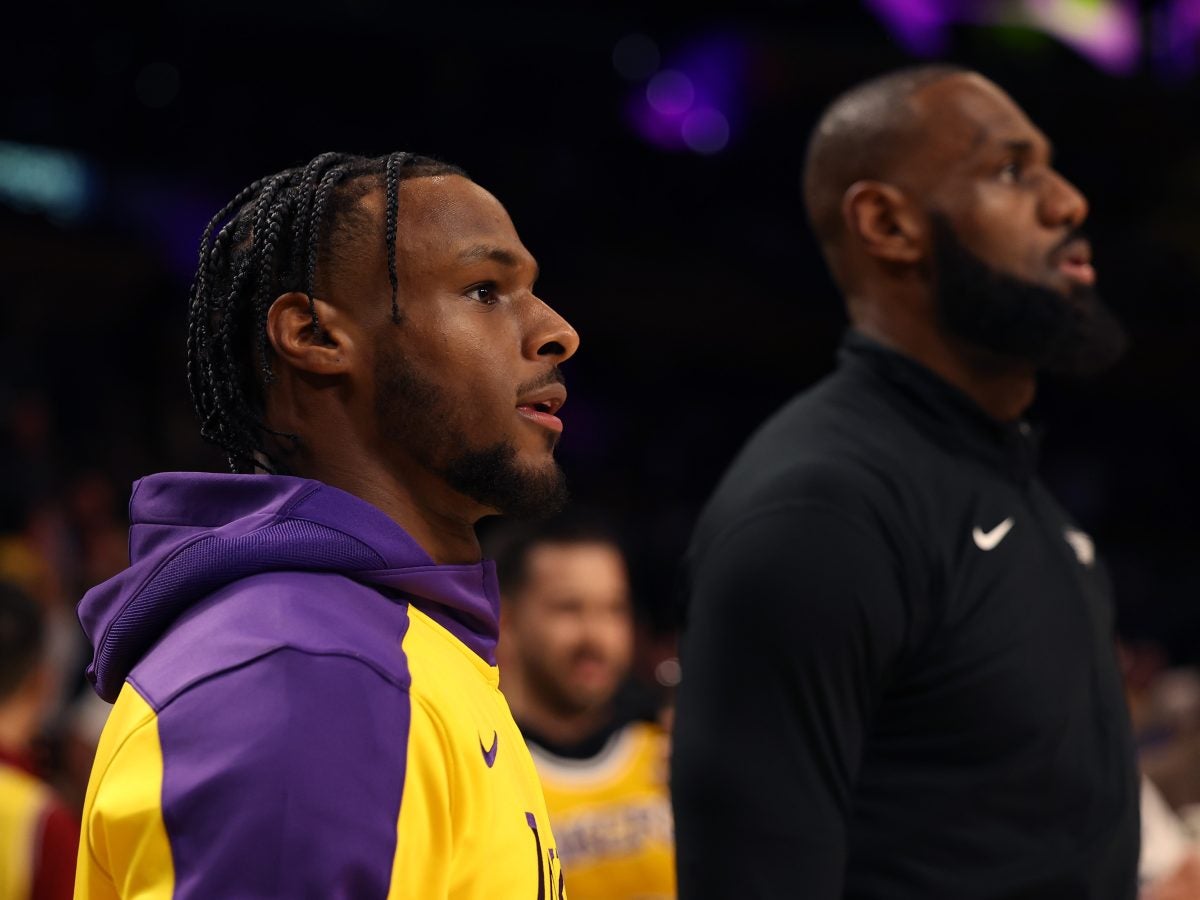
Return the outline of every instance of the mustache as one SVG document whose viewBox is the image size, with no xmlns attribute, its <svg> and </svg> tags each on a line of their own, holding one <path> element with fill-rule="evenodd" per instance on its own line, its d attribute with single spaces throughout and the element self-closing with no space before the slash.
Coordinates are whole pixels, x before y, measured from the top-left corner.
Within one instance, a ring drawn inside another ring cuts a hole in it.
<svg viewBox="0 0 1200 900">
<path fill-rule="evenodd" d="M 525 395 L 552 384 L 561 384 L 566 387 L 566 379 L 559 366 L 555 365 L 546 373 L 542 376 L 518 386 L 517 391 L 517 396 L 523 396 Z"/>
<path fill-rule="evenodd" d="M 1062 251 L 1070 245 L 1076 242 L 1081 241 L 1091 244 L 1091 241 L 1086 231 L 1080 227 L 1074 227 L 1066 234 L 1063 239 L 1056 243 L 1048 255 L 1048 258 L 1052 263 Z"/>
</svg>

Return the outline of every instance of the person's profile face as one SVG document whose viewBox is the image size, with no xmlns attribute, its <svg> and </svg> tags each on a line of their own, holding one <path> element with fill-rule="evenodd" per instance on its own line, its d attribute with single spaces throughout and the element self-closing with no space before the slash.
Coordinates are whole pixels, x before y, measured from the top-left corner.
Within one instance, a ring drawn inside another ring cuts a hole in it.
<svg viewBox="0 0 1200 900">
<path fill-rule="evenodd" d="M 490 193 L 462 176 L 416 178 L 400 184 L 397 253 L 399 323 L 390 322 L 386 297 L 373 303 L 371 391 L 384 449 L 402 464 L 414 461 L 494 512 L 538 512 L 522 508 L 526 500 L 554 507 L 562 479 L 552 455 L 563 426 L 555 414 L 567 395 L 557 365 L 575 353 L 579 339 L 569 324 L 534 293 L 538 265 L 520 240 L 506 211 Z"/>
<path fill-rule="evenodd" d="M 1001 274 L 1068 296 L 1080 288 L 1090 288 L 1096 280 L 1089 242 L 1078 232 L 1088 213 L 1088 203 L 1081 193 L 1052 167 L 1052 148 L 1047 138 L 1002 90 L 979 76 L 963 74 L 943 79 L 918 92 L 914 100 L 922 119 L 922 145 L 911 161 L 920 180 L 929 186 L 927 208 L 948 221 L 958 241 L 979 260 Z"/>
</svg>

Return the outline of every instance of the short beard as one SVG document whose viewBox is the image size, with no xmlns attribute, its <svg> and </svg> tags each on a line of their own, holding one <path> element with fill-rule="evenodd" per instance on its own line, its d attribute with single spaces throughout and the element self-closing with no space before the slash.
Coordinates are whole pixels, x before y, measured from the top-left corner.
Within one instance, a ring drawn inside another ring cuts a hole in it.
<svg viewBox="0 0 1200 900">
<path fill-rule="evenodd" d="M 443 414 L 451 405 L 444 401 L 441 388 L 415 371 L 397 349 L 381 349 L 375 371 L 376 391 L 376 412 L 384 438 L 403 446 L 422 465 L 441 477 L 455 491 L 501 514 L 526 519 L 544 518 L 559 512 L 566 504 L 568 497 L 564 473 L 554 460 L 540 470 L 523 467 L 517 461 L 517 449 L 506 440 L 486 447 L 473 447 L 459 423 Z"/>
<path fill-rule="evenodd" d="M 968 344 L 1001 357 L 1029 362 L 1040 370 L 1075 377 L 1093 376 L 1111 367 L 1125 352 L 1128 339 L 1122 326 L 1091 286 L 1077 285 L 1067 294 L 997 271 L 963 246 L 945 216 L 932 212 L 935 295 L 936 313 L 944 330 Z"/>
</svg>

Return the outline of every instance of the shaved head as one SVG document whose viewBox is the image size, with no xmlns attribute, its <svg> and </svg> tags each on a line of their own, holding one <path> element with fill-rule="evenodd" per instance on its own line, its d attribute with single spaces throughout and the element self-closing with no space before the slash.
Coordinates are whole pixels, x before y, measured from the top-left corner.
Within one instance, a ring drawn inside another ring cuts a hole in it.
<svg viewBox="0 0 1200 900">
<path fill-rule="evenodd" d="M 838 97 L 826 110 L 817 124 L 809 144 L 804 171 L 804 195 L 810 222 L 816 236 L 823 247 L 836 243 L 844 229 L 841 206 L 844 193 L 854 183 L 864 179 L 889 180 L 920 134 L 920 115 L 910 100 L 920 89 L 952 76 L 965 74 L 967 70 L 947 65 L 932 65 L 901 69 L 862 83 Z"/>
</svg>

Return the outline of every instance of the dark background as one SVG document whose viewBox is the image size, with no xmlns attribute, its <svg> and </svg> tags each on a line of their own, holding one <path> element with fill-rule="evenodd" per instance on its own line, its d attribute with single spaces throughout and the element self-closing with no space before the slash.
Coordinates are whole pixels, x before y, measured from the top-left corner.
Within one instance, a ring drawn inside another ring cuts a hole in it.
<svg viewBox="0 0 1200 900">
<path fill-rule="evenodd" d="M 605 508 L 623 521 L 633 553 L 639 602 L 657 628 L 669 626 L 671 584 L 694 517 L 721 471 L 757 422 L 831 368 L 845 317 L 805 224 L 798 184 L 806 136 L 824 104 L 859 79 L 922 58 L 863 3 L 845 1 L 650 9 L 635 4 L 423 5 L 364 0 L 314 6 L 216 1 L 135 15 L 101 14 L 90 4 L 56 5 L 38 20 L 7 28 L 0 49 L 0 345 L 4 530 L 58 546 L 68 601 L 116 565 L 112 541 L 94 537 L 120 519 L 131 479 L 161 468 L 223 468 L 222 458 L 198 442 L 184 382 L 183 325 L 187 287 L 203 222 L 243 184 L 331 149 L 373 154 L 404 148 L 454 161 L 501 199 L 543 269 L 539 293 L 578 327 L 583 349 L 566 368 L 571 390 L 561 457 L 579 504 Z M 1045 380 L 1034 411 L 1048 424 L 1043 471 L 1058 496 L 1096 540 L 1114 572 L 1125 639 L 1156 642 L 1174 663 L 1200 663 L 1200 496 L 1194 466 L 1200 432 L 1194 363 L 1200 315 L 1200 84 L 1191 61 L 1199 43 L 1178 29 L 1164 37 L 1165 15 L 1196 7 L 1166 1 L 1128 5 L 1139 50 L 1122 72 L 1110 71 L 1040 29 L 982 22 L 1003 4 L 914 2 L 870 6 L 970 8 L 927 50 L 932 57 L 976 67 L 1006 88 L 1056 143 L 1058 167 L 1088 195 L 1102 290 L 1132 331 L 1132 351 L 1113 372 L 1086 386 Z M 728 145 L 710 154 L 650 141 L 631 123 L 645 108 L 646 75 L 614 48 L 633 33 L 657 46 L 660 68 L 682 71 L 730 124 Z"/>
</svg>

